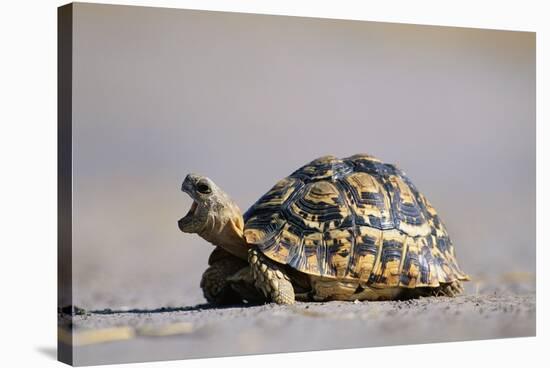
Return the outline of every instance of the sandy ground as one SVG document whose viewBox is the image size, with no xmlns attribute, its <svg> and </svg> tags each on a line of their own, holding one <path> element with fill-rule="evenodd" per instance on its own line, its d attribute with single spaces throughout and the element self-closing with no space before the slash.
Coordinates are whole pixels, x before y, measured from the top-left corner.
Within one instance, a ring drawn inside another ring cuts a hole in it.
<svg viewBox="0 0 550 368">
<path fill-rule="evenodd" d="M 293 306 L 263 305 L 242 305 L 218 308 L 205 304 L 191 306 L 116 310 L 112 309 L 89 310 L 74 317 L 75 339 L 82 344 L 74 348 L 75 365 L 83 365 L 222 356 L 366 347 L 377 346 L 530 336 L 535 334 L 535 295 L 533 282 L 522 278 L 521 282 L 511 282 L 492 287 L 469 284 L 465 295 L 456 298 L 434 297 L 404 301 L 382 302 L 347 302 L 299 303 Z"/>
</svg>

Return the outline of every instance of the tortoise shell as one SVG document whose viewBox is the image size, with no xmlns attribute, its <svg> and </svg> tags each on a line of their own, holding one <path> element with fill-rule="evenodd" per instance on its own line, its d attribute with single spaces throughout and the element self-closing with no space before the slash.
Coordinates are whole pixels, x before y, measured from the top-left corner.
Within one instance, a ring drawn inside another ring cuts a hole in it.
<svg viewBox="0 0 550 368">
<path fill-rule="evenodd" d="M 307 274 L 320 277 L 364 282 L 373 287 L 436 287 L 443 283 L 469 279 L 458 266 L 453 245 L 436 211 L 402 171 L 393 165 L 384 163 L 369 155 L 361 154 L 342 159 L 331 156 L 322 157 L 311 162 L 280 181 L 255 203 L 244 215 L 245 227 L 244 234 L 248 243 L 256 245 L 261 252 L 271 259 Z"/>
</svg>

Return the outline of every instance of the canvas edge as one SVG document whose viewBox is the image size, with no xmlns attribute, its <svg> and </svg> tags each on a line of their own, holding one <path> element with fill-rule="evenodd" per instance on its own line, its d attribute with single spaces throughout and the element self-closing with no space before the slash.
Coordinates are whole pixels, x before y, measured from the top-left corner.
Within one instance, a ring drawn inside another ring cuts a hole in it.
<svg viewBox="0 0 550 368">
<path fill-rule="evenodd" d="M 58 7 L 57 18 L 57 39 L 58 47 L 57 54 L 58 58 L 57 63 L 57 110 L 58 119 L 57 132 L 57 161 L 58 167 L 57 171 L 58 241 L 57 261 L 58 279 L 57 301 L 58 313 L 58 326 L 57 359 L 66 364 L 73 365 L 72 327 L 73 304 L 72 281 L 72 74 L 73 52 L 73 3 Z"/>
</svg>

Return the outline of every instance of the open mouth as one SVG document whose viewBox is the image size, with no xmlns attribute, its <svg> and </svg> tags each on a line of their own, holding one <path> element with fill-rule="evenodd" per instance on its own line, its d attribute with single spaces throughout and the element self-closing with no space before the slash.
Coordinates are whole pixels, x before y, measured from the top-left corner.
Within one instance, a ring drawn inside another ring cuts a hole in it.
<svg viewBox="0 0 550 368">
<path fill-rule="evenodd" d="M 198 203 L 197 202 L 193 200 L 193 202 L 189 210 L 185 216 L 178 221 L 178 225 L 180 229 L 180 230 L 184 231 L 184 227 L 191 222 L 192 219 L 195 214 L 198 207 Z"/>
<path fill-rule="evenodd" d="M 185 217 L 194 215 L 196 210 L 198 206 L 197 202 L 195 201 L 194 200 L 188 212 Z"/>
</svg>

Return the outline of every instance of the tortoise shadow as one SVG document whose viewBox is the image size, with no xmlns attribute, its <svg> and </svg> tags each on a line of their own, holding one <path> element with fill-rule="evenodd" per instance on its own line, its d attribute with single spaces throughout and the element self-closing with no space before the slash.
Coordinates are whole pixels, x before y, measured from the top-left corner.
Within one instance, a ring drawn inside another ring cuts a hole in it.
<svg viewBox="0 0 550 368">
<path fill-rule="evenodd" d="M 246 303 L 236 304 L 220 305 L 204 303 L 192 306 L 172 307 L 163 307 L 148 309 L 139 308 L 119 310 L 109 308 L 97 310 L 90 310 L 86 312 L 92 314 L 107 315 L 128 313 L 141 314 L 145 313 L 156 314 L 160 313 L 183 312 L 209 310 L 239 308 L 247 308 L 260 306 L 266 303 Z"/>
</svg>

